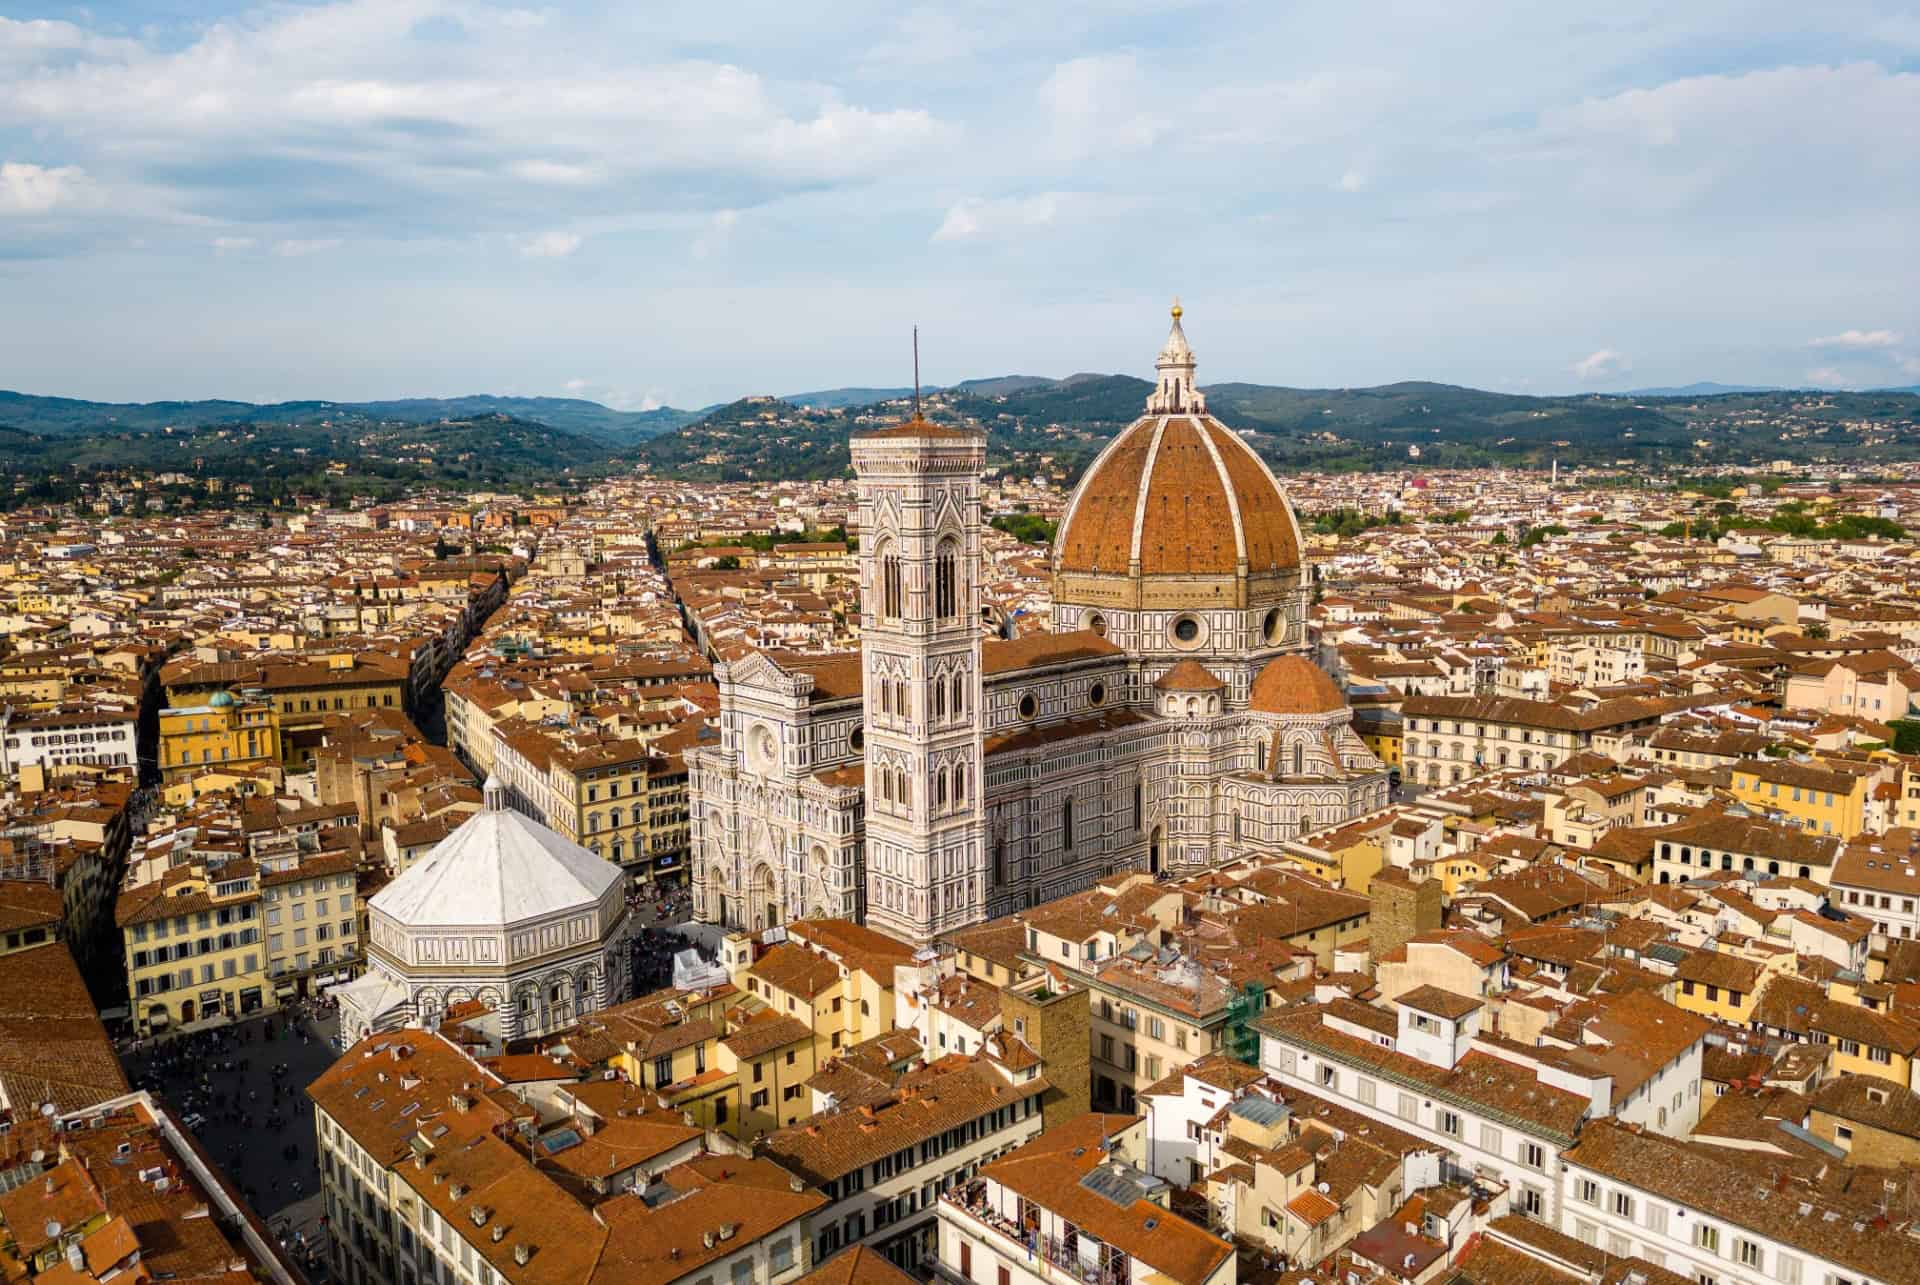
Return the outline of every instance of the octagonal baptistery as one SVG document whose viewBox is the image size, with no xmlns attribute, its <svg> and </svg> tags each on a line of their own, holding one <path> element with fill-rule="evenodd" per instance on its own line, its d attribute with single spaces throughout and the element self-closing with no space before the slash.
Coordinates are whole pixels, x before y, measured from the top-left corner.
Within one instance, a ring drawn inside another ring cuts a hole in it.
<svg viewBox="0 0 1920 1285">
<path fill-rule="evenodd" d="M 1274 474 L 1239 435 L 1210 415 L 1194 380 L 1195 360 L 1181 326 L 1182 310 L 1176 302 L 1170 335 L 1156 362 L 1158 379 L 1143 416 L 1118 435 L 1093 462 L 1070 499 L 1057 531 L 1053 553 L 1055 629 L 1089 629 L 1145 660 L 1170 666 L 1184 658 L 1198 659 L 1227 683 L 1231 704 L 1244 706 L 1253 676 L 1269 658 L 1306 649 L 1307 582 L 1299 524 Z"/>
<path fill-rule="evenodd" d="M 485 785 L 485 806 L 369 900 L 368 969 L 360 978 L 329 991 L 340 1001 L 341 1037 L 347 1046 L 371 1032 L 409 1024 L 434 1029 L 458 1006 L 474 1002 L 489 1011 L 472 1022 L 500 1041 L 551 1033 L 628 997 L 628 910 L 622 869 L 508 806 L 506 787 L 491 777 Z"/>
</svg>

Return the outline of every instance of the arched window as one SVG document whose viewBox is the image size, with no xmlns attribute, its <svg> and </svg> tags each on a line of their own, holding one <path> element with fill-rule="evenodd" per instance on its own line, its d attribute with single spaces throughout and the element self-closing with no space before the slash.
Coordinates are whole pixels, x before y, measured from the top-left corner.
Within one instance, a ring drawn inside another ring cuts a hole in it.
<svg viewBox="0 0 1920 1285">
<path fill-rule="evenodd" d="M 1070 796 L 1064 801 L 1062 815 L 1063 849 L 1070 851 L 1074 845 L 1074 825 L 1073 802 Z"/>
<path fill-rule="evenodd" d="M 946 717 L 946 691 L 945 684 L 938 679 L 934 679 L 931 690 L 932 718 L 936 721 L 944 721 Z"/>
<path fill-rule="evenodd" d="M 609 817 L 609 821 L 610 827 L 617 830 L 622 826 L 622 811 L 618 808 L 610 810 Z"/>
<path fill-rule="evenodd" d="M 1233 814 L 1232 823 L 1232 829 L 1233 839 L 1235 843 L 1241 842 L 1243 837 L 1242 816 L 1237 812 Z"/>
<path fill-rule="evenodd" d="M 956 719 L 965 717 L 967 710 L 965 698 L 965 691 L 961 675 L 957 673 L 951 679 L 951 707 L 953 715 Z"/>
<path fill-rule="evenodd" d="M 610 858 L 613 862 L 618 863 L 624 859 L 624 846 L 621 840 L 615 839 L 610 846 Z"/>
<path fill-rule="evenodd" d="M 1298 776 L 1304 774 L 1304 746 L 1302 742 L 1296 741 L 1293 746 L 1293 775 Z"/>
<path fill-rule="evenodd" d="M 898 554 L 891 545 L 884 545 L 880 553 L 881 603 L 881 614 L 888 618 L 897 618 L 901 615 L 902 601 L 902 578 Z"/>
<path fill-rule="evenodd" d="M 944 809 L 948 803 L 950 774 L 948 769 L 942 768 L 937 775 L 935 783 L 935 809 Z"/>
<path fill-rule="evenodd" d="M 953 801 L 956 806 L 964 805 L 967 795 L 967 766 L 963 763 L 955 767 L 953 782 Z"/>
<path fill-rule="evenodd" d="M 959 590 L 958 585 L 958 541 L 948 537 L 939 544 L 935 557 L 935 614 L 938 619 L 951 619 L 958 615 Z"/>
</svg>

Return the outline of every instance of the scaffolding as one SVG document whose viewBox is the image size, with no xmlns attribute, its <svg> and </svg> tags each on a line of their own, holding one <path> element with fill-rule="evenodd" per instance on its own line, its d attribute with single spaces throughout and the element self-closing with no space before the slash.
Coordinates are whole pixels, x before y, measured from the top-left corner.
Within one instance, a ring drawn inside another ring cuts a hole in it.
<svg viewBox="0 0 1920 1285">
<path fill-rule="evenodd" d="M 1251 1066 L 1258 1066 L 1260 1049 L 1259 1034 L 1253 1023 L 1265 1012 L 1265 988 L 1262 983 L 1250 981 L 1244 984 L 1229 1002 L 1226 1027 L 1226 1050 L 1231 1058 Z"/>
</svg>

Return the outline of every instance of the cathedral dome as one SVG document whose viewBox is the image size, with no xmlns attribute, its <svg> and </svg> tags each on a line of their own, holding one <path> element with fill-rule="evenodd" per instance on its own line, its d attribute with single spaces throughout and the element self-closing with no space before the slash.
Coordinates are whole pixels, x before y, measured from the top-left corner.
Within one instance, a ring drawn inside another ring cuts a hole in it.
<svg viewBox="0 0 1920 1285">
<path fill-rule="evenodd" d="M 1125 429 L 1091 465 L 1068 504 L 1055 540 L 1055 569 L 1059 574 L 1134 577 L 1235 577 L 1299 571 L 1303 560 L 1300 530 L 1274 476 L 1240 436 L 1205 412 L 1205 398 L 1193 383 L 1194 357 L 1182 330 L 1176 304 L 1172 330 L 1157 362 L 1159 379 L 1144 416 Z M 1216 600 L 1213 594 L 1201 593 L 1194 606 Z"/>
<path fill-rule="evenodd" d="M 1249 695 L 1249 707 L 1253 712 L 1280 715 L 1319 715 L 1337 712 L 1347 707 L 1345 697 L 1330 677 L 1319 667 L 1302 655 L 1284 655 L 1269 662 L 1255 678 Z"/>
</svg>

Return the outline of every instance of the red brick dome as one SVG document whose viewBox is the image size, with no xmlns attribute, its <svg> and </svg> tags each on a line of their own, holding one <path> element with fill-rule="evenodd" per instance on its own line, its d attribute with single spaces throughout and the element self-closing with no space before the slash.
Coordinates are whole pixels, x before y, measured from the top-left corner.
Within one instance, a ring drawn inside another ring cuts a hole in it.
<svg viewBox="0 0 1920 1285">
<path fill-rule="evenodd" d="M 1249 707 L 1252 711 L 1280 715 L 1316 715 L 1336 712 L 1346 707 L 1347 702 L 1338 687 L 1324 671 L 1304 656 L 1284 655 L 1269 662 L 1254 679 L 1249 696 Z"/>
</svg>

